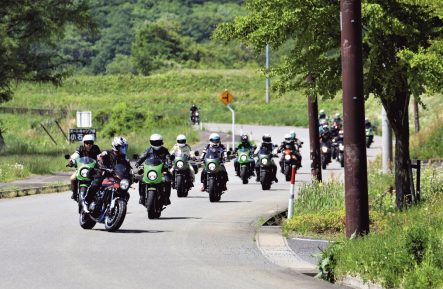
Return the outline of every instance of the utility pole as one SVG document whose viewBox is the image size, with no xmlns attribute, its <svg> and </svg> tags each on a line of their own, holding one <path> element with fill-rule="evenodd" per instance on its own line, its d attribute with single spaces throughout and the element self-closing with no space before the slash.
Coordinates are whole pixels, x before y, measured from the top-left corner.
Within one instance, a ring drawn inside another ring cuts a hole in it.
<svg viewBox="0 0 443 289">
<path fill-rule="evenodd" d="M 234 151 L 235 147 L 235 112 L 229 103 L 227 106 L 230 111 L 231 111 L 232 115 L 232 148 Z"/>
<path fill-rule="evenodd" d="M 368 184 L 367 179 L 367 162 L 365 140 L 365 113 L 364 108 L 363 85 L 362 44 L 361 9 L 361 0 L 341 0 L 340 4 L 342 76 L 344 124 L 345 170 L 345 196 L 346 218 L 346 235 L 349 239 L 355 232 L 358 236 L 369 232 Z"/>
<path fill-rule="evenodd" d="M 270 65 L 269 52 L 269 44 L 267 44 L 266 47 L 266 64 L 265 62 L 266 68 L 266 103 L 269 103 L 270 101 L 270 86 L 269 69 Z"/>
<path fill-rule="evenodd" d="M 383 106 L 382 108 L 382 146 L 383 144 L 382 153 L 382 167 L 383 173 L 389 173 L 391 168 L 392 160 L 392 130 L 385 110 Z"/>
<path fill-rule="evenodd" d="M 308 96 L 308 100 L 309 126 L 310 148 L 311 170 L 311 176 L 315 179 L 320 182 L 322 181 L 321 162 L 320 150 L 319 135 L 318 126 L 319 128 L 318 113 L 318 106 L 317 97 Z"/>
</svg>

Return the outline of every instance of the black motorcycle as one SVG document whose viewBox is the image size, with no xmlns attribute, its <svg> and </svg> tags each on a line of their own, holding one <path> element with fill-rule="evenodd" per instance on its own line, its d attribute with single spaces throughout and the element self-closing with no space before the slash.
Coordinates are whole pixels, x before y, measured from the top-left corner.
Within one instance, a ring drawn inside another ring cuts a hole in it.
<svg viewBox="0 0 443 289">
<path fill-rule="evenodd" d="M 103 180 L 99 190 L 95 195 L 92 202 L 88 206 L 89 213 L 87 213 L 81 209 L 79 218 L 80 226 L 84 229 L 92 229 L 97 222 L 104 223 L 106 231 L 112 232 L 118 230 L 121 226 L 126 216 L 127 204 L 129 197 L 128 191 L 132 183 L 132 175 L 123 164 L 117 164 L 114 169 L 108 171 L 109 176 Z"/>
<path fill-rule="evenodd" d="M 192 113 L 190 118 L 191 120 L 191 122 L 193 125 L 200 124 L 200 116 L 199 111 L 196 111 Z"/>
<path fill-rule="evenodd" d="M 320 146 L 321 156 L 321 161 L 322 169 L 326 169 L 327 165 L 332 162 L 331 161 L 332 155 L 331 146 L 330 142 L 321 142 Z"/>
<path fill-rule="evenodd" d="M 193 167 L 195 174 L 199 167 L 190 161 L 193 161 L 186 155 L 176 154 L 174 159 L 173 166 L 173 180 L 172 187 L 177 190 L 177 195 L 179 198 L 183 197 L 187 197 L 190 189 L 194 186 L 192 181 L 190 167 Z M 195 155 L 198 156 L 199 152 L 195 150 Z"/>
</svg>

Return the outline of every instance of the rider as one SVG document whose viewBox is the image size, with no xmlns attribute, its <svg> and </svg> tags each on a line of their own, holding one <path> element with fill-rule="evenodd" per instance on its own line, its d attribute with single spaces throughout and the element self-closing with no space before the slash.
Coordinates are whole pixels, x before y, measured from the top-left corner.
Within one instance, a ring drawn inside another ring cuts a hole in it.
<svg viewBox="0 0 443 289">
<path fill-rule="evenodd" d="M 179 134 L 176 139 L 176 143 L 172 148 L 170 152 L 171 155 L 176 155 L 178 154 L 185 155 L 189 158 L 187 159 L 195 158 L 194 152 L 193 152 L 191 148 L 186 142 L 186 136 L 182 134 Z M 195 171 L 192 165 L 189 166 L 191 178 L 192 182 L 191 185 L 192 187 L 195 179 Z"/>
<path fill-rule="evenodd" d="M 260 153 L 263 154 L 272 154 L 275 147 L 276 146 L 272 143 L 271 136 L 268 134 L 264 134 L 262 137 L 262 142 L 259 147 L 257 147 L 254 153 L 254 155 L 256 155 Z M 260 168 L 259 159 L 257 159 L 257 161 L 255 165 L 256 175 L 256 181 L 259 182 L 260 180 Z M 278 184 L 278 180 L 276 176 L 277 171 L 277 167 L 273 161 L 272 163 L 272 172 L 274 177 L 274 181 Z"/>
<path fill-rule="evenodd" d="M 229 181 L 227 172 L 225 168 L 223 163 L 224 161 L 225 146 L 224 145 L 220 143 L 220 136 L 216 133 L 212 133 L 209 138 L 209 142 L 203 150 L 202 156 L 201 159 L 204 160 L 207 152 L 208 150 L 217 151 L 220 153 L 220 164 L 223 176 L 225 180 L 224 184 L 222 185 L 224 186 L 223 190 L 226 191 L 227 189 L 225 184 Z M 206 180 L 207 174 L 204 169 L 201 174 L 201 181 L 203 185 L 201 189 L 202 192 L 207 190 L 206 185 Z"/>
<path fill-rule="evenodd" d="M 168 150 L 163 146 L 163 137 L 159 134 L 152 134 L 150 138 L 150 145 L 141 156 L 137 159 L 135 166 L 138 167 L 148 158 L 155 156 L 161 159 L 164 165 L 165 172 L 167 173 L 164 184 L 165 188 L 166 205 L 171 204 L 170 200 L 171 186 L 170 180 L 171 176 L 169 170 L 168 170 L 171 166 L 170 154 Z M 144 184 L 140 182 L 139 185 L 139 193 L 140 197 L 139 204 L 145 204 L 144 195 Z"/>
<path fill-rule="evenodd" d="M 301 160 L 302 162 L 302 157 L 300 152 L 300 148 L 302 147 L 303 142 L 299 139 L 296 136 L 296 135 L 295 131 L 291 131 L 290 133 L 292 141 L 294 142 L 296 149 L 294 153 L 297 156 L 298 164 L 299 167 L 302 167 Z"/>
<path fill-rule="evenodd" d="M 254 174 L 254 161 L 252 157 L 252 154 L 255 149 L 255 147 L 249 142 L 249 138 L 248 135 L 244 134 L 242 134 L 240 138 L 242 140 L 241 141 L 236 148 L 235 147 L 234 153 L 237 153 L 237 151 L 243 148 L 245 149 L 249 149 L 250 151 L 250 158 L 251 156 L 250 163 L 250 168 L 253 176 Z M 237 177 L 240 173 L 240 167 L 239 163 L 237 159 L 234 160 L 234 165 Z"/>
<path fill-rule="evenodd" d="M 88 205 L 92 198 L 98 191 L 104 179 L 109 175 L 116 164 L 122 164 L 126 166 L 127 170 L 130 170 L 131 168 L 130 164 L 126 156 L 128 145 L 128 141 L 124 137 L 118 136 L 113 139 L 112 144 L 112 149 L 101 152 L 97 157 L 98 169 L 95 174 L 91 185 L 87 191 L 85 198 L 82 203 L 83 208 L 84 212 L 89 213 Z"/>
<path fill-rule="evenodd" d="M 67 166 L 71 167 L 74 166 L 75 160 L 82 157 L 89 157 L 93 159 L 97 160 L 97 157 L 101 152 L 100 148 L 94 144 L 95 137 L 91 134 L 87 134 L 82 138 L 82 143 L 71 156 Z M 71 199 L 74 199 L 77 192 L 77 185 L 76 172 L 74 172 L 70 178 L 72 194 Z"/>
<path fill-rule="evenodd" d="M 325 110 L 321 109 L 323 110 L 320 110 L 319 115 L 319 121 L 323 120 L 322 119 L 326 121 L 327 123 L 328 121 L 327 116 Z"/>
</svg>

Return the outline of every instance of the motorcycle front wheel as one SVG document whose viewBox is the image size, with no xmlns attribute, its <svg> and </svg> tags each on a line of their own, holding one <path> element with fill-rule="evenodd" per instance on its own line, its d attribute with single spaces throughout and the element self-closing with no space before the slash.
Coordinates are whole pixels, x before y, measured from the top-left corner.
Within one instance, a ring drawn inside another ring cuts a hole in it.
<svg viewBox="0 0 443 289">
<path fill-rule="evenodd" d="M 217 188 L 216 181 L 216 180 L 212 178 L 208 180 L 208 190 L 210 202 L 216 202 L 220 201 L 221 195 L 218 191 L 219 189 Z"/>
<path fill-rule="evenodd" d="M 244 165 L 242 168 L 241 166 L 240 172 L 240 176 L 242 180 L 243 185 L 244 184 L 248 184 L 248 180 L 247 169 Z"/>
<path fill-rule="evenodd" d="M 79 216 L 79 220 L 80 226 L 84 229 L 91 229 L 95 226 L 96 222 L 90 218 L 88 214 L 84 213 L 83 210 L 81 210 Z"/>
<path fill-rule="evenodd" d="M 105 229 L 110 232 L 114 232 L 120 228 L 124 220 L 126 215 L 127 205 L 125 201 L 120 199 L 118 199 L 115 204 L 115 206 L 112 212 L 107 213 L 107 214 L 105 218 Z"/>
<path fill-rule="evenodd" d="M 157 210 L 158 204 L 157 205 L 158 200 L 157 199 L 156 192 L 154 191 L 148 191 L 146 201 L 146 206 L 148 214 L 148 218 L 151 219 L 155 219 L 160 217 L 161 215 L 161 210 L 159 211 Z"/>
<path fill-rule="evenodd" d="M 176 178 L 176 182 L 175 186 L 177 191 L 177 197 L 181 198 L 183 197 L 187 197 L 188 193 L 188 192 L 185 187 L 185 181 L 183 177 L 183 175 L 177 175 Z"/>
</svg>

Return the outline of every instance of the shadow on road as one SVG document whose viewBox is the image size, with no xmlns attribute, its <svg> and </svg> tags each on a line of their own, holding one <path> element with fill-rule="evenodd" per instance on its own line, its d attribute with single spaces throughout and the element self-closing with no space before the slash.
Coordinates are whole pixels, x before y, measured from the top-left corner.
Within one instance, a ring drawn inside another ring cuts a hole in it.
<svg viewBox="0 0 443 289">
<path fill-rule="evenodd" d="M 208 198 L 208 196 L 187 196 L 189 197 L 185 197 L 188 198 Z"/>
<path fill-rule="evenodd" d="M 220 201 L 218 202 L 215 203 L 240 203 L 253 202 L 251 201 Z"/>
<path fill-rule="evenodd" d="M 163 233 L 168 231 L 156 230 L 148 230 L 130 229 L 120 229 L 115 232 L 112 233 L 126 233 L 131 234 L 148 233 Z M 101 231 L 106 232 L 106 230 L 104 229 L 94 229 L 94 231 Z"/>
<path fill-rule="evenodd" d="M 175 220 L 190 219 L 203 219 L 200 217 L 161 217 L 157 220 Z"/>
</svg>

